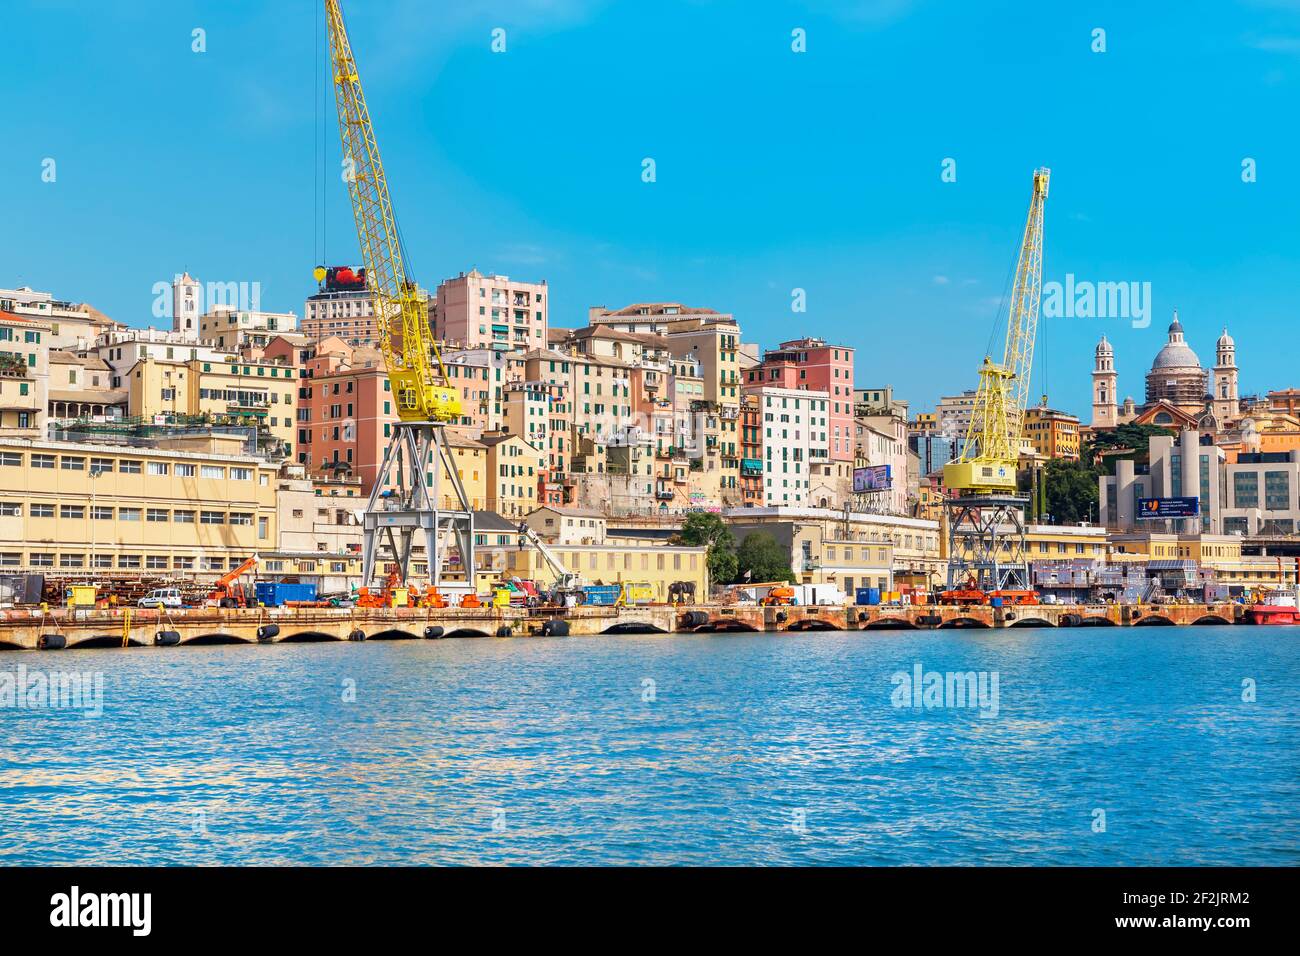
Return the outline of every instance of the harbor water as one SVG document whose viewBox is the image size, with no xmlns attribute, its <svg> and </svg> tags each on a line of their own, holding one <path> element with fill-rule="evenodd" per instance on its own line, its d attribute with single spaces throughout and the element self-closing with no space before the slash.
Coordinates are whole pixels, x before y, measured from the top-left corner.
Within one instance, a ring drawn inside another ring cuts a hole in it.
<svg viewBox="0 0 1300 956">
<path fill-rule="evenodd" d="M 1300 628 L 1213 627 L 529 638 L 19 652 L 0 655 L 0 678 L 74 672 L 99 678 L 99 707 L 54 708 L 37 697 L 0 699 L 0 864 L 1095 864 L 1300 864 Z"/>
</svg>

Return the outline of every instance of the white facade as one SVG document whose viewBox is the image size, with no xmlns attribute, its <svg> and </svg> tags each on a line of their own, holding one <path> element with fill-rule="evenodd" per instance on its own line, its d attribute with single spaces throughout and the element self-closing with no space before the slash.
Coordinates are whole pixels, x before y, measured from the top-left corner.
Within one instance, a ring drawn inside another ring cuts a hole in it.
<svg viewBox="0 0 1300 956">
<path fill-rule="evenodd" d="M 747 391 L 759 402 L 761 435 L 763 450 L 763 502 L 770 507 L 807 505 L 811 494 L 811 464 L 829 462 L 828 425 L 829 392 L 761 386 Z"/>
</svg>

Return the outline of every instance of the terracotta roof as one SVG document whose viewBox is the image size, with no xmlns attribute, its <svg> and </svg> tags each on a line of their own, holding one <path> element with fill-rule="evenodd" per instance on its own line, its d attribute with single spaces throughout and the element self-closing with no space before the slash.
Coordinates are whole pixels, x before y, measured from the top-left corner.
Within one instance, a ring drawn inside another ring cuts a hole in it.
<svg viewBox="0 0 1300 956">
<path fill-rule="evenodd" d="M 713 309 L 689 307 L 677 302 L 660 302 L 658 303 L 635 303 L 621 309 L 612 311 L 605 314 L 615 316 L 630 316 L 645 315 L 649 316 L 666 315 L 665 310 L 672 306 L 679 311 L 673 315 L 681 317 L 692 315 L 715 315 L 722 314 Z"/>
</svg>

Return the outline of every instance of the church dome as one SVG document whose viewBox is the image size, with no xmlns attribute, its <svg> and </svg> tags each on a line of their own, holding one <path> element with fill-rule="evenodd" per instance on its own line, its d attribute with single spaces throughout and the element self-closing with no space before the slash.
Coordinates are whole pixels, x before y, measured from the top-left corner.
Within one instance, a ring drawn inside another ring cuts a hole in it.
<svg viewBox="0 0 1300 956">
<path fill-rule="evenodd" d="M 1182 369 L 1197 370 L 1201 368 L 1200 360 L 1195 353 L 1186 343 L 1181 325 L 1175 311 L 1173 320 L 1168 329 L 1169 338 L 1167 343 L 1158 353 L 1152 365 L 1152 371 L 1172 369 Z"/>
<path fill-rule="evenodd" d="M 1217 342 L 1217 348 L 1222 349 L 1231 348 L 1235 347 L 1235 343 L 1231 336 L 1227 332 L 1226 328 L 1224 328 L 1223 333 Z"/>
<path fill-rule="evenodd" d="M 1113 355 L 1113 348 L 1104 335 L 1096 347 L 1095 354 L 1099 356 L 1104 355 Z"/>
</svg>

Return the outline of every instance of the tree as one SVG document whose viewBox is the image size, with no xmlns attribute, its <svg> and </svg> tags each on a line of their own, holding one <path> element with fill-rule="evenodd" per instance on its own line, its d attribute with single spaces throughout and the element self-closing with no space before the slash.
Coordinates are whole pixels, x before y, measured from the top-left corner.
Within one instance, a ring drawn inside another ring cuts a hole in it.
<svg viewBox="0 0 1300 956">
<path fill-rule="evenodd" d="M 688 546 L 707 546 L 706 557 L 711 583 L 716 585 L 730 583 L 736 577 L 737 563 L 734 537 L 718 514 L 706 512 L 694 512 L 687 516 L 679 533 L 672 539 L 677 543 Z"/>
<path fill-rule="evenodd" d="M 1087 462 L 1062 459 L 1054 459 L 1047 462 L 1043 478 L 1046 488 L 1047 510 L 1055 524 L 1076 524 L 1094 519 L 1099 498 L 1098 470 Z"/>
<path fill-rule="evenodd" d="M 758 531 L 748 534 L 741 543 L 736 555 L 738 579 L 756 582 L 785 581 L 794 582 L 789 552 L 781 546 L 770 533 Z"/>
</svg>

